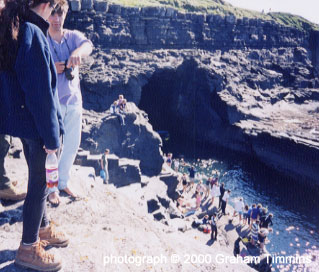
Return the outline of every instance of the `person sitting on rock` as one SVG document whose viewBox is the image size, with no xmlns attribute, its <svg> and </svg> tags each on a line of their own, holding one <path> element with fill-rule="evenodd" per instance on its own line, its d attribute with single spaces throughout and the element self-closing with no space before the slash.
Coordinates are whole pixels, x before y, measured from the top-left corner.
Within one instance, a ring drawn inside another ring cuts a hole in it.
<svg viewBox="0 0 319 272">
<path fill-rule="evenodd" d="M 203 232 L 208 233 L 212 232 L 211 231 L 211 227 L 210 224 L 209 215 L 206 214 L 203 218 L 201 223 L 199 227 L 200 230 L 203 230 Z"/>
<path fill-rule="evenodd" d="M 186 206 L 185 204 L 184 206 L 184 196 L 181 195 L 177 200 L 176 206 L 178 209 L 179 210 L 183 213 L 183 208 L 187 207 Z"/>
<path fill-rule="evenodd" d="M 124 115 L 119 112 L 119 108 L 118 103 L 117 101 L 114 101 L 110 108 L 110 110 L 111 114 L 116 115 L 118 118 L 119 116 L 121 126 L 124 126 L 125 124 L 125 122 Z"/>
<path fill-rule="evenodd" d="M 173 154 L 172 153 L 168 153 L 166 160 L 167 165 L 168 165 L 170 168 L 172 164 L 172 160 Z"/>
<path fill-rule="evenodd" d="M 179 210 L 184 214 L 187 214 L 188 212 L 192 212 L 196 210 L 196 208 L 192 202 L 187 202 L 183 195 L 182 195 L 177 199 L 177 203 L 176 205 Z"/>
<path fill-rule="evenodd" d="M 119 102 L 119 112 L 122 114 L 126 114 L 127 110 L 127 100 L 125 99 L 124 98 L 120 104 Z"/>
<path fill-rule="evenodd" d="M 120 94 L 118 100 L 117 100 L 119 107 L 124 101 L 124 95 Z"/>
<path fill-rule="evenodd" d="M 260 230 L 258 232 L 258 240 L 260 244 L 260 248 L 262 254 L 263 253 L 265 252 L 265 241 L 269 233 L 270 230 L 271 232 L 271 228 L 269 231 L 267 228 L 260 228 Z"/>
<path fill-rule="evenodd" d="M 207 214 L 203 217 L 202 224 L 204 225 L 209 224 L 209 216 Z"/>
<path fill-rule="evenodd" d="M 105 174 L 103 180 L 104 185 L 105 184 L 108 184 L 109 180 L 108 165 L 108 156 L 110 151 L 109 149 L 105 149 L 104 155 L 103 153 L 101 160 L 100 159 L 100 163 L 101 167 Z"/>
</svg>

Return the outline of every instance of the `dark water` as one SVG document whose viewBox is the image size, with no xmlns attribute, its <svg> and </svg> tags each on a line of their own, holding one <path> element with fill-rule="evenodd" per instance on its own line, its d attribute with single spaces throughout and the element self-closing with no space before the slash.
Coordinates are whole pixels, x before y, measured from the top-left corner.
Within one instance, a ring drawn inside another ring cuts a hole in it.
<svg viewBox="0 0 319 272">
<path fill-rule="evenodd" d="M 277 174 L 254 161 L 224 151 L 207 149 L 203 152 L 194 151 L 194 147 L 191 145 L 169 146 L 164 144 L 164 151 L 173 151 L 173 157 L 183 157 L 185 161 L 194 165 L 200 174 L 209 176 L 214 169 L 220 171 L 220 181 L 225 183 L 225 187 L 232 190 L 231 198 L 242 196 L 246 204 L 260 203 L 267 207 L 269 211 L 274 214 L 273 223 L 273 232 L 268 235 L 270 242 L 266 247 L 270 254 L 276 254 L 280 256 L 295 256 L 296 254 L 304 256 L 311 256 L 311 264 L 279 264 L 275 265 L 275 271 L 319 271 L 319 193 L 309 187 L 288 179 L 281 177 Z M 186 151 L 184 146 L 189 146 L 192 150 L 189 147 Z"/>
</svg>

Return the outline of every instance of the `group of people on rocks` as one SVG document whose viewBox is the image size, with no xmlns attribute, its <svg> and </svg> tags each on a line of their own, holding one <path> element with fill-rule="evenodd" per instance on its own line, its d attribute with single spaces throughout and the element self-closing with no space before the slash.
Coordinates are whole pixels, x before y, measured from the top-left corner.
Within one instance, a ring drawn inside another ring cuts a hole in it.
<svg viewBox="0 0 319 272">
<path fill-rule="evenodd" d="M 204 201 L 208 211 L 214 204 L 215 199 L 218 199 L 218 204 L 217 211 L 212 214 L 206 214 L 200 223 L 200 228 L 205 232 L 211 232 L 211 239 L 214 240 L 217 236 L 217 226 L 216 222 L 224 215 L 229 215 L 225 210 L 230 199 L 231 193 L 230 189 L 225 188 L 225 183 L 219 181 L 220 177 L 219 173 L 215 170 L 213 171 L 213 175 L 209 177 L 208 176 L 204 182 L 201 176 L 197 180 L 194 194 L 193 194 L 197 171 L 194 166 L 184 162 L 183 158 L 181 159 L 173 159 L 172 153 L 169 153 L 166 159 L 167 165 L 176 171 L 181 173 L 179 187 L 181 190 L 180 196 L 177 200 L 177 207 L 183 214 L 188 215 L 193 213 L 200 209 Z M 247 226 L 250 232 L 250 242 L 253 246 L 259 244 L 261 252 L 264 252 L 264 247 L 266 238 L 272 229 L 273 221 L 272 223 L 273 213 L 268 213 L 268 209 L 260 204 L 253 204 L 250 206 L 244 202 L 243 197 L 238 198 L 234 199 L 234 211 L 232 215 L 232 220 L 238 217 L 239 224 L 243 227 Z M 187 193 L 191 193 L 189 199 L 187 199 Z M 195 206 L 192 202 L 192 198 L 195 198 Z"/>
<path fill-rule="evenodd" d="M 127 101 L 122 94 L 120 94 L 118 100 L 115 100 L 111 106 L 110 105 L 110 110 L 111 114 L 112 114 L 118 117 L 120 121 L 121 126 L 125 126 L 125 117 L 127 110 Z"/>
</svg>

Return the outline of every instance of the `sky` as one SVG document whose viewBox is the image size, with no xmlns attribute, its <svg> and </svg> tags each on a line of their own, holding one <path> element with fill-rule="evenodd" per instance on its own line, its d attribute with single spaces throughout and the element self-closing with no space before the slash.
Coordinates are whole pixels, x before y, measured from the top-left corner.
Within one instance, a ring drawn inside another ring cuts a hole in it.
<svg viewBox="0 0 319 272">
<path fill-rule="evenodd" d="M 272 12 L 280 11 L 282 12 L 286 12 L 301 16 L 315 23 L 319 24 L 319 0 L 223 0 L 237 7 L 259 11 L 261 12 L 263 10 L 267 13 L 270 8 Z"/>
</svg>

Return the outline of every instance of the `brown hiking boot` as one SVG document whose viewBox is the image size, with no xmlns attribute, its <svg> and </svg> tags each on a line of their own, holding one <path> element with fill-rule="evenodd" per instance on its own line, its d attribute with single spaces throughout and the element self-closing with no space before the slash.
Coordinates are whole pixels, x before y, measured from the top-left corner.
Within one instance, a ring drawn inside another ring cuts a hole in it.
<svg viewBox="0 0 319 272">
<path fill-rule="evenodd" d="M 21 243 L 16 255 L 15 264 L 16 264 L 25 268 L 29 268 L 34 269 L 39 271 L 52 272 L 60 270 L 62 267 L 61 259 L 54 255 L 49 253 L 44 250 L 43 245 L 39 240 L 38 242 L 32 245 L 24 245 Z"/>
<path fill-rule="evenodd" d="M 44 229 L 40 228 L 39 233 L 39 235 L 40 239 L 46 242 L 48 246 L 60 247 L 64 247 L 68 246 L 69 240 L 63 232 L 60 232 L 56 230 L 54 225 L 52 224 L 51 224 L 46 228 Z"/>
<path fill-rule="evenodd" d="M 0 189 L 0 199 L 9 200 L 17 201 L 25 199 L 26 195 L 26 193 L 24 192 L 19 192 L 15 187 L 11 186 L 10 188 L 4 189 Z"/>
</svg>

